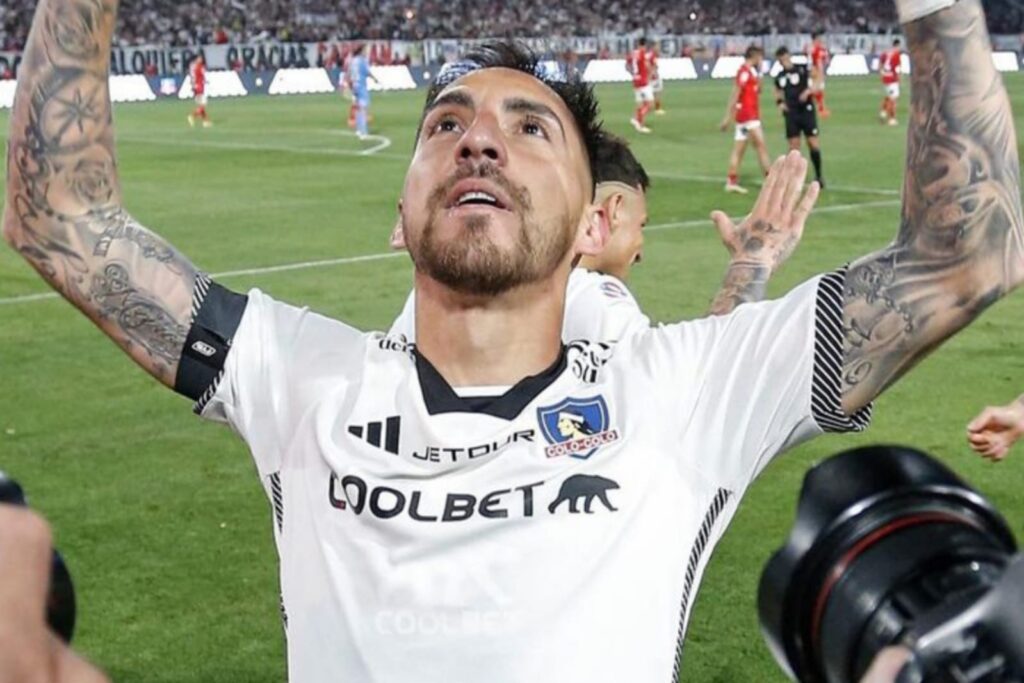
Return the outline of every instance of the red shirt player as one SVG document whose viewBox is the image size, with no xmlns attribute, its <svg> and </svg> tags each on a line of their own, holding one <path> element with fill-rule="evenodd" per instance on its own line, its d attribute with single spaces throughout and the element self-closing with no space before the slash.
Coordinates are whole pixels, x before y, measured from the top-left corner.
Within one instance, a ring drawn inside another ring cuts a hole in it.
<svg viewBox="0 0 1024 683">
<path fill-rule="evenodd" d="M 189 125 L 194 127 L 197 119 L 201 119 L 203 127 L 210 127 L 212 123 L 209 118 L 206 108 L 207 103 L 206 86 L 206 68 L 204 55 L 200 54 L 193 61 L 190 66 L 190 75 L 196 108 L 188 117 Z"/>
<path fill-rule="evenodd" d="M 882 54 L 880 61 L 879 70 L 884 90 L 884 97 L 879 115 L 881 122 L 893 126 L 898 124 L 896 117 L 897 104 L 900 94 L 900 77 L 902 62 L 902 56 L 901 41 L 897 38 L 893 43 L 892 49 Z"/>
<path fill-rule="evenodd" d="M 637 107 L 634 116 L 630 122 L 636 130 L 642 133 L 651 133 L 650 129 L 646 127 L 645 120 L 654 100 L 652 77 L 652 64 L 646 38 L 640 37 L 637 48 L 631 51 L 627 58 L 627 68 L 633 76 L 633 85 Z"/>
<path fill-rule="evenodd" d="M 825 104 L 825 92 L 826 72 L 830 56 L 827 48 L 824 43 L 822 30 L 812 32 L 812 43 L 808 51 L 808 56 L 811 68 L 812 85 L 814 92 L 813 96 L 823 119 L 831 115 Z"/>
<path fill-rule="evenodd" d="M 726 191 L 746 194 L 747 190 L 739 185 L 738 178 L 739 169 L 749 139 L 753 144 L 763 171 L 766 175 L 771 163 L 764 139 L 760 118 L 760 99 L 761 69 L 763 61 L 763 50 L 758 46 L 751 46 L 746 50 L 744 63 L 739 69 L 736 76 L 735 83 L 724 118 L 720 126 L 723 131 L 727 130 L 730 122 L 735 121 L 735 131 L 734 144 L 729 163 L 728 180 L 725 187 Z"/>
</svg>

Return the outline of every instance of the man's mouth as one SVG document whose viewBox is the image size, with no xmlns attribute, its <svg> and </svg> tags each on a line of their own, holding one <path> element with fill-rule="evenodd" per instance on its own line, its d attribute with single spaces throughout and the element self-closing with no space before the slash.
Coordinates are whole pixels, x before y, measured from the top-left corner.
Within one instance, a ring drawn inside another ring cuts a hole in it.
<svg viewBox="0 0 1024 683">
<path fill-rule="evenodd" d="M 461 180 L 448 192 L 445 204 L 448 209 L 454 209 L 466 207 L 488 207 L 500 210 L 509 210 L 511 203 L 506 193 L 487 180 L 474 178 Z"/>
</svg>

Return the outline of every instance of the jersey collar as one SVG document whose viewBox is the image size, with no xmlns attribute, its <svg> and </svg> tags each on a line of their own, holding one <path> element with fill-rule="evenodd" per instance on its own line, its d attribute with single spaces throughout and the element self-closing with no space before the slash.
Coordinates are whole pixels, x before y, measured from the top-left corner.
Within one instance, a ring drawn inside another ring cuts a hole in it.
<svg viewBox="0 0 1024 683">
<path fill-rule="evenodd" d="M 503 395 L 495 397 L 459 397 L 449 384 L 426 358 L 417 349 L 413 349 L 415 364 L 427 412 L 431 415 L 456 412 L 480 413 L 507 420 L 515 419 L 536 397 L 556 380 L 567 367 L 567 349 L 563 343 L 556 361 L 550 367 L 538 374 L 524 378 Z"/>
</svg>

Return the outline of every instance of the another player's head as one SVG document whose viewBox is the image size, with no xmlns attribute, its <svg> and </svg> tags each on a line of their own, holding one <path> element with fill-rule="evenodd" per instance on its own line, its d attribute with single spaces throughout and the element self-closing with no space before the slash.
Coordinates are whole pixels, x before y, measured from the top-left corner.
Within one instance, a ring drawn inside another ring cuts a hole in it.
<svg viewBox="0 0 1024 683">
<path fill-rule="evenodd" d="M 579 265 L 590 270 L 613 275 L 623 281 L 627 280 L 632 266 L 641 260 L 644 242 L 643 229 L 647 221 L 646 191 L 650 183 L 646 172 L 623 139 L 606 133 L 603 142 L 598 148 L 591 165 L 597 185 L 596 200 L 603 208 L 609 223 L 610 237 L 603 250 L 598 254 L 584 257 Z"/>
<path fill-rule="evenodd" d="M 898 38 L 897 38 L 893 40 L 892 47 L 896 49 L 900 48 L 902 44 L 900 39 Z"/>
<path fill-rule="evenodd" d="M 813 43 L 817 45 L 821 45 L 824 34 L 823 30 L 819 29 L 814 31 L 811 35 Z"/>
<path fill-rule="evenodd" d="M 459 61 L 444 67 L 428 93 L 413 158 L 408 171 L 401 203 L 403 237 L 419 273 L 462 295 L 493 296 L 555 277 L 567 278 L 575 257 L 599 253 L 607 238 L 607 225 L 600 207 L 594 203 L 594 183 L 589 163 L 602 137 L 592 88 L 574 76 L 544 70 L 533 52 L 513 43 L 495 43 L 476 48 Z"/>
<path fill-rule="evenodd" d="M 757 45 L 750 45 L 746 50 L 744 54 L 744 58 L 749 65 L 756 67 L 760 67 L 763 61 L 764 53 L 763 48 Z"/>
<path fill-rule="evenodd" d="M 352 56 L 361 56 L 365 49 L 365 45 L 361 43 L 355 45 L 351 52 Z"/>
<path fill-rule="evenodd" d="M 788 48 L 784 46 L 777 48 L 775 54 L 776 60 L 780 62 L 785 69 L 791 68 L 792 64 L 792 57 Z"/>
<path fill-rule="evenodd" d="M 645 36 L 641 36 L 638 40 L 638 45 L 641 47 L 646 47 L 648 43 L 647 39 Z"/>
</svg>

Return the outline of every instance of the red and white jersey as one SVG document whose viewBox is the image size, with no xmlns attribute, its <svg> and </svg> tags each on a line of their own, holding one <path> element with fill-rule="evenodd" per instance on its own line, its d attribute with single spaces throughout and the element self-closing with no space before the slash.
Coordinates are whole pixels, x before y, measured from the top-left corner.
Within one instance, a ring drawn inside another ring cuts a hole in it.
<svg viewBox="0 0 1024 683">
<path fill-rule="evenodd" d="M 193 62 L 190 68 L 190 74 L 192 83 L 192 87 L 194 94 L 201 95 L 205 93 L 206 77 L 206 68 L 204 63 L 200 62 Z"/>
<path fill-rule="evenodd" d="M 642 88 L 648 86 L 651 82 L 651 55 L 646 48 L 641 46 L 631 52 L 627 58 L 627 67 L 633 75 L 633 86 L 636 88 Z"/>
<path fill-rule="evenodd" d="M 808 51 L 808 56 L 812 68 L 817 69 L 824 72 L 829 60 L 829 53 L 826 45 L 812 43 Z"/>
<path fill-rule="evenodd" d="M 887 85 L 899 83 L 902 60 L 902 53 L 900 49 L 895 48 L 886 52 L 881 55 L 879 69 L 882 82 Z"/>
<path fill-rule="evenodd" d="M 750 65 L 745 63 L 740 68 L 736 77 L 736 84 L 739 89 L 739 96 L 737 100 L 735 118 L 737 123 L 741 124 L 760 119 L 759 101 L 760 95 L 760 75 L 756 69 Z"/>
</svg>

